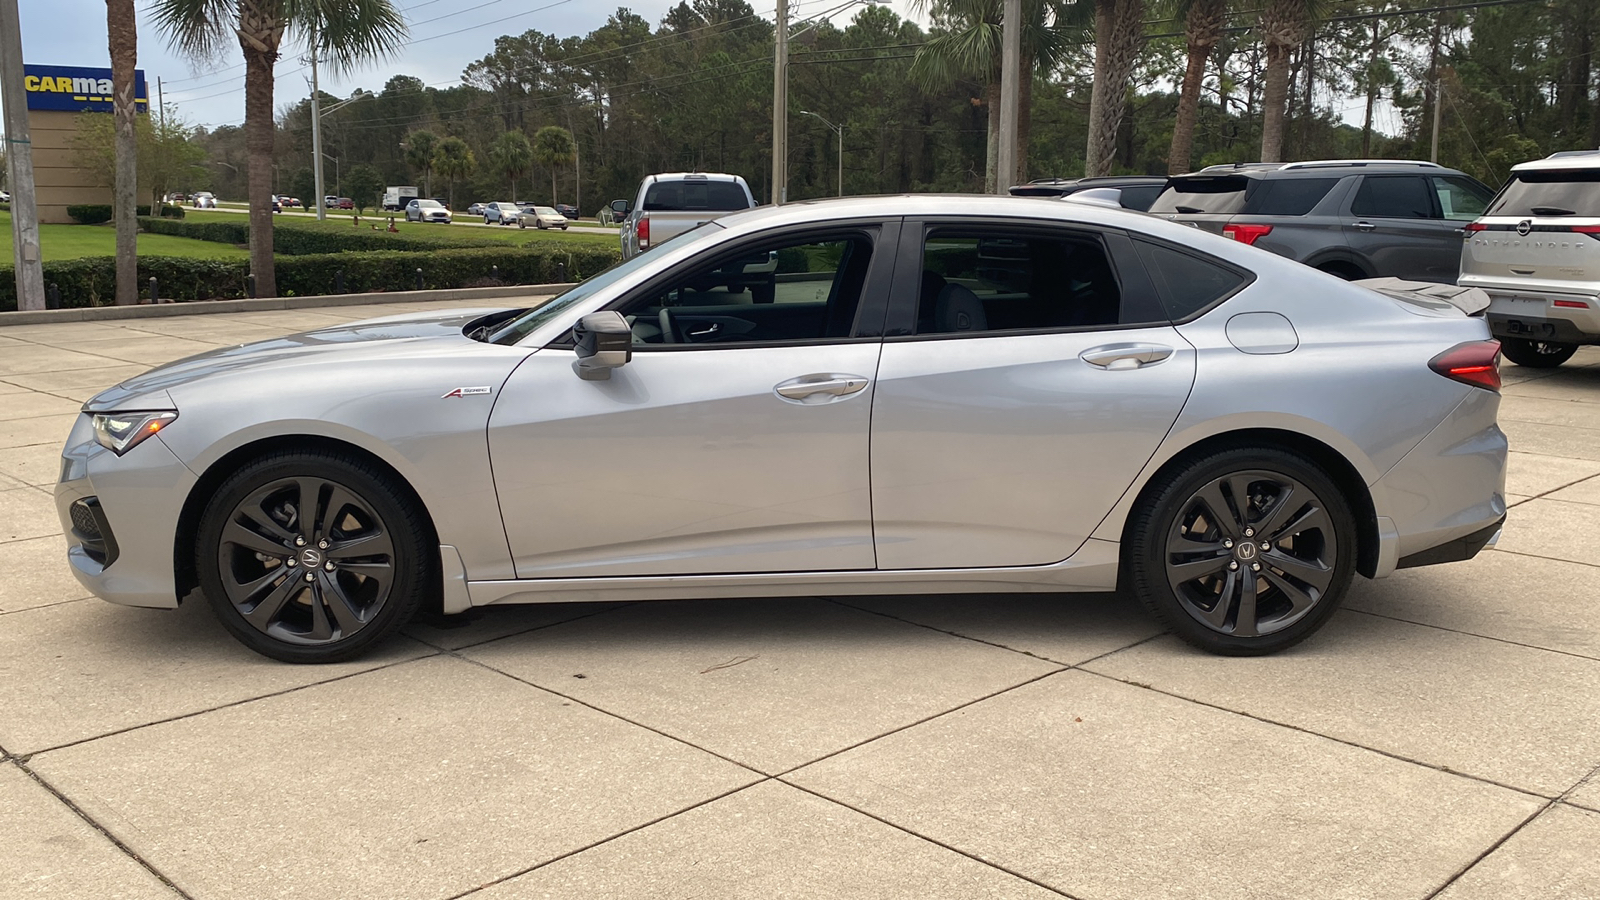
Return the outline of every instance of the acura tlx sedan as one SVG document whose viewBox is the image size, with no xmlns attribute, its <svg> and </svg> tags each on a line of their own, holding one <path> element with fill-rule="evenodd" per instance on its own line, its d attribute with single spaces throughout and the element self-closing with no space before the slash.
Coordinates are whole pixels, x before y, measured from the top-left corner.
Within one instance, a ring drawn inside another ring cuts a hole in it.
<svg viewBox="0 0 1600 900">
<path fill-rule="evenodd" d="M 1303 640 L 1331 616 L 1356 573 L 1375 579 L 1400 568 L 1467 559 L 1494 540 L 1505 517 L 1506 438 L 1498 427 L 1498 349 L 1482 319 L 1423 294 L 1375 292 L 1224 238 L 1115 208 L 1018 198 L 917 196 L 797 204 L 728 215 L 594 277 L 536 309 L 466 310 L 376 319 L 217 351 L 154 369 L 91 399 L 68 439 L 56 496 L 76 577 L 103 599 L 169 609 L 198 590 L 233 634 L 261 654 L 298 663 L 349 659 L 391 634 L 425 604 L 451 614 L 482 605 L 576 600 L 1007 591 L 1129 591 L 1186 641 L 1223 654 L 1267 654 Z M 776 259 L 769 292 L 748 290 L 748 266 Z"/>
</svg>

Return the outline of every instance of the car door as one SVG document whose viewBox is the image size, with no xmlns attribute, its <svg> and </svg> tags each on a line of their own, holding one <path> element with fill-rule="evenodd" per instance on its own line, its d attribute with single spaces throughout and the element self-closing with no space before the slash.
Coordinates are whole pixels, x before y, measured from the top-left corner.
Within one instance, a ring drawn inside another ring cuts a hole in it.
<svg viewBox="0 0 1600 900">
<path fill-rule="evenodd" d="M 906 221 L 895 294 L 879 367 L 872 428 L 872 497 L 879 569 L 921 569 L 1042 565 L 1067 559 L 1080 548 L 1152 456 L 1184 405 L 1194 380 L 1195 352 L 1171 326 L 1126 234 L 1053 224 Z"/>
<path fill-rule="evenodd" d="M 1446 283 L 1453 283 L 1457 277 L 1462 239 L 1462 224 L 1444 219 L 1432 185 L 1426 175 L 1365 175 L 1352 198 L 1349 218 L 1345 227 L 1347 241 L 1353 250 L 1368 260 L 1377 276 Z"/>
<path fill-rule="evenodd" d="M 518 368 L 504 387 L 490 420 L 489 443 L 506 534 L 519 577 L 630 576 L 869 569 L 874 567 L 868 446 L 873 394 L 898 221 L 824 225 L 742 240 L 672 269 L 612 304 L 634 326 L 633 358 L 603 381 L 583 381 L 574 372 L 570 343 L 543 348 Z M 738 279 L 751 260 L 763 261 L 779 259 L 772 299 L 764 303 Z"/>
</svg>

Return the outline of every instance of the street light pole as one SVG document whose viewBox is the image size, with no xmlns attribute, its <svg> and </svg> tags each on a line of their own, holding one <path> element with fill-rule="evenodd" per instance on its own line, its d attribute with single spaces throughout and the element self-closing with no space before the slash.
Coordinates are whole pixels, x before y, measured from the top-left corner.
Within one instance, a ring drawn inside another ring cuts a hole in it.
<svg viewBox="0 0 1600 900">
<path fill-rule="evenodd" d="M 5 155 L 10 177 L 8 182 L 12 195 L 11 209 L 15 262 L 15 276 L 19 310 L 44 310 L 45 302 L 30 131 L 26 97 L 18 5 L 16 0 L 0 0 L 0 98 L 3 102 L 7 150 Z"/>
<path fill-rule="evenodd" d="M 997 162 L 994 190 L 996 194 L 1006 194 L 1010 185 L 1017 176 L 1019 111 L 1020 107 L 1020 72 L 1022 13 L 1021 0 L 1005 0 L 1002 24 L 1002 53 L 1001 94 Z"/>
<path fill-rule="evenodd" d="M 772 173 L 771 202 L 774 206 L 785 202 L 787 190 L 787 126 L 788 0 L 777 0 L 776 11 L 775 70 L 772 136 Z"/>
<path fill-rule="evenodd" d="M 312 114 L 312 135 L 314 164 L 313 169 L 314 173 L 316 214 L 319 221 L 324 221 L 326 217 L 324 194 L 325 190 L 322 160 L 320 118 L 320 88 L 318 76 L 318 49 L 313 31 L 311 47 L 312 96 L 311 100 Z"/>
<path fill-rule="evenodd" d="M 844 126 L 842 122 L 836 125 L 818 114 L 802 110 L 801 114 L 815 118 L 822 122 L 827 127 L 836 132 L 838 140 L 837 162 L 838 166 L 838 191 L 837 196 L 843 197 L 843 145 L 842 140 Z"/>
</svg>

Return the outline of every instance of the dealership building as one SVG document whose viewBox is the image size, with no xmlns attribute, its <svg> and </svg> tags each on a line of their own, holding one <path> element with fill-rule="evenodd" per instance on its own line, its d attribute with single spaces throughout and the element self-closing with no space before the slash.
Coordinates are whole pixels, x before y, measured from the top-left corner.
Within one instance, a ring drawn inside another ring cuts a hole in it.
<svg viewBox="0 0 1600 900">
<path fill-rule="evenodd" d="M 82 112 L 113 113 L 111 69 L 68 66 L 25 65 L 25 84 L 38 215 L 40 223 L 71 223 L 66 211 L 70 205 L 112 204 L 112 188 L 76 164 L 75 140 Z M 135 72 L 135 104 L 141 114 L 148 113 L 149 106 L 144 71 Z"/>
</svg>

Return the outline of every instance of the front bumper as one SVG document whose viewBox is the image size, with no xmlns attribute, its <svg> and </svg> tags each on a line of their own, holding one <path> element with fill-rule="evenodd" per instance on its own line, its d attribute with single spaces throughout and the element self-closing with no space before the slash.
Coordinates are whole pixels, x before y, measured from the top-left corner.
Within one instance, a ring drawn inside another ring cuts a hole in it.
<svg viewBox="0 0 1600 900">
<path fill-rule="evenodd" d="M 174 609 L 177 605 L 174 537 L 182 508 L 197 479 L 158 436 L 147 439 L 120 457 L 95 442 L 89 415 L 81 414 L 63 450 L 61 479 L 55 487 L 56 504 L 68 545 L 68 561 L 75 577 L 95 596 L 121 605 Z"/>
</svg>

